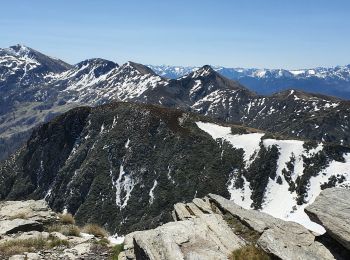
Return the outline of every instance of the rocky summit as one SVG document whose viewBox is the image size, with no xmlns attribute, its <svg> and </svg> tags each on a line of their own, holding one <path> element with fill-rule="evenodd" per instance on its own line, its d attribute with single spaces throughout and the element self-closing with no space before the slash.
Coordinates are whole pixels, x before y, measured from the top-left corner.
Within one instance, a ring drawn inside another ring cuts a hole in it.
<svg viewBox="0 0 350 260">
<path fill-rule="evenodd" d="M 338 244 L 336 240 L 324 240 L 328 233 L 321 236 L 316 235 L 297 223 L 280 220 L 261 212 L 244 209 L 233 202 L 217 195 L 210 194 L 202 199 L 198 198 L 188 203 L 178 203 L 174 205 L 173 217 L 175 222 L 170 222 L 152 230 L 138 231 L 128 234 L 125 238 L 124 251 L 119 255 L 119 259 L 153 259 L 246 259 L 248 258 L 235 258 L 242 252 L 246 253 L 250 250 L 254 250 L 255 254 L 249 254 L 256 259 L 298 259 L 302 260 L 311 259 L 347 259 L 350 251 Z M 325 191 L 322 196 L 337 192 L 334 188 Z M 337 201 L 330 197 L 331 201 L 337 203 Z M 336 234 L 341 231 L 337 229 Z M 349 200 L 346 205 L 349 206 Z"/>
</svg>

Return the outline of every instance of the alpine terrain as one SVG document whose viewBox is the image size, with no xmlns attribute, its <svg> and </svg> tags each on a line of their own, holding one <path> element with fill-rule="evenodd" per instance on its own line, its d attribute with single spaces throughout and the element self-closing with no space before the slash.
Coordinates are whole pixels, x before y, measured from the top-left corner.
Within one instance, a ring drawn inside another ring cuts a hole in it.
<svg viewBox="0 0 350 260">
<path fill-rule="evenodd" d="M 26 145 L 1 164 L 0 199 L 5 200 L 36 199 L 45 199 L 53 209 L 60 212 L 67 211 L 73 214 L 79 223 L 97 223 L 102 225 L 112 233 L 125 234 L 131 231 L 147 229 L 169 221 L 173 204 L 214 193 L 230 199 L 245 208 L 259 209 L 276 217 L 297 222 L 318 233 L 323 233 L 325 229 L 310 220 L 303 210 L 308 205 L 313 202 L 322 189 L 337 186 L 349 188 L 350 180 L 350 149 L 344 146 L 322 142 L 294 140 L 251 128 L 228 124 L 221 124 L 209 118 L 186 112 L 157 106 L 127 103 L 112 103 L 94 108 L 86 107 L 76 108 L 35 129 Z"/>
<path fill-rule="evenodd" d="M 21 146 L 28 138 L 33 128 L 76 106 L 87 105 L 98 105 L 108 103 L 114 100 L 156 104 L 168 107 L 175 107 L 213 117 L 223 121 L 242 124 L 246 126 L 262 129 L 267 131 L 300 139 L 307 139 L 349 145 L 350 141 L 349 136 L 349 102 L 337 98 L 313 94 L 291 89 L 268 96 L 257 95 L 237 82 L 226 78 L 207 65 L 178 79 L 168 79 L 158 75 L 149 68 L 140 64 L 129 62 L 120 66 L 113 62 L 101 59 L 89 59 L 72 66 L 54 58 L 49 57 L 23 45 L 17 45 L 0 51 L 0 89 L 2 94 L 0 98 L 0 159 L 4 159 Z"/>
<path fill-rule="evenodd" d="M 107 231 L 115 236 L 125 236 L 125 247 L 120 259 L 210 259 L 214 257 L 225 260 L 231 253 L 251 245 L 267 259 L 346 259 L 349 248 L 347 197 L 350 186 L 350 101 L 325 95 L 308 93 L 294 88 L 267 95 L 258 94 L 242 85 L 243 80 L 237 81 L 225 77 L 223 71 L 206 65 L 196 69 L 185 68 L 177 70 L 183 76 L 174 78 L 164 77 L 165 73 L 134 62 L 121 64 L 99 58 L 89 59 L 72 66 L 21 44 L 0 50 L 0 201 L 0 257 L 15 254 L 5 246 L 20 236 L 46 238 L 40 245 L 36 257 L 88 257 L 105 259 L 113 254 L 111 244 L 115 237 L 107 239 Z M 79 231 L 87 224 L 101 231 L 92 236 Z M 22 246 L 20 260 L 33 256 Z M 58 223 L 60 218 L 69 218 L 68 223 Z"/>
</svg>

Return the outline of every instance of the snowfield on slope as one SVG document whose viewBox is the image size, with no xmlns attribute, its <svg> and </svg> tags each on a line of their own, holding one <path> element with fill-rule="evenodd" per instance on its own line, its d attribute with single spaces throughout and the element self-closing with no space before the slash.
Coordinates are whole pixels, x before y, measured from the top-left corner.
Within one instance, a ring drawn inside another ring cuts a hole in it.
<svg viewBox="0 0 350 260">
<path fill-rule="evenodd" d="M 307 228 L 320 234 L 324 233 L 325 229 L 321 226 L 311 221 L 304 211 L 304 209 L 307 205 L 312 203 L 321 191 L 321 184 L 325 183 L 333 175 L 340 174 L 346 178 L 342 185 L 350 183 L 350 154 L 344 154 L 345 162 L 331 161 L 328 166 L 315 177 L 311 177 L 307 192 L 306 203 L 302 205 L 296 205 L 297 193 L 288 191 L 289 185 L 281 171 L 286 168 L 286 163 L 289 162 L 291 157 L 295 157 L 294 170 L 291 177 L 294 182 L 300 176 L 304 174 L 304 166 L 303 157 L 307 158 L 317 153 L 324 148 L 321 142 L 317 147 L 307 151 L 304 147 L 304 142 L 297 140 L 260 139 L 265 135 L 262 133 L 236 134 L 231 134 L 231 127 L 226 127 L 211 123 L 197 122 L 197 126 L 202 130 L 209 134 L 213 139 L 218 141 L 225 140 L 232 144 L 236 148 L 241 148 L 245 151 L 244 158 L 247 168 L 253 160 L 252 155 L 256 155 L 260 149 L 260 141 L 266 148 L 274 145 L 278 147 L 280 154 L 277 163 L 276 178 L 274 180 L 270 178 L 265 189 L 264 200 L 262 207 L 262 211 L 275 217 L 299 223 Z M 243 176 L 245 186 L 241 189 L 234 188 L 234 175 L 228 185 L 228 190 L 233 201 L 244 208 L 251 208 L 252 199 L 250 197 L 252 193 L 249 183 Z M 282 180 L 281 184 L 276 182 L 279 176 Z"/>
</svg>

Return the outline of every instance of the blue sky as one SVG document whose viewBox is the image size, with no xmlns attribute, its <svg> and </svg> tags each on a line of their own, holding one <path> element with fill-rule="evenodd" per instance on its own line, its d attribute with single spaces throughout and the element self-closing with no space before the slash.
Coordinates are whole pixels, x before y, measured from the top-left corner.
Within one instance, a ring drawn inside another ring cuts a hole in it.
<svg viewBox="0 0 350 260">
<path fill-rule="evenodd" d="M 111 1 L 75 0 L 45 1 L 41 0 L 29 1 L 12 0 L 1 2 L 0 29 L 0 47 L 6 47 L 17 43 L 21 43 L 45 53 L 62 59 L 73 64 L 87 58 L 100 57 L 122 63 L 130 60 L 146 64 L 195 65 L 207 64 L 234 67 L 299 68 L 344 65 L 350 63 L 350 0 L 244 0 L 239 1 L 231 0 L 180 0 L 174 1 L 146 0 Z"/>
</svg>

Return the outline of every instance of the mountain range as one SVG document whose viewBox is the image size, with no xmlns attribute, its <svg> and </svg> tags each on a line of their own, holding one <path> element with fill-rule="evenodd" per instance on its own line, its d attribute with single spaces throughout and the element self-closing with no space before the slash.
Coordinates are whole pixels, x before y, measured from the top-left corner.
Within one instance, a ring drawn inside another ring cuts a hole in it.
<svg viewBox="0 0 350 260">
<path fill-rule="evenodd" d="M 169 79 L 158 75 L 150 68 L 141 64 L 130 62 L 120 65 L 110 61 L 101 59 L 89 59 L 72 66 L 58 59 L 49 57 L 23 45 L 17 45 L 9 48 L 0 50 L 0 89 L 1 93 L 0 102 L 0 159 L 6 158 L 27 140 L 33 128 L 76 106 L 87 105 L 95 106 L 108 103 L 114 100 L 156 104 L 168 107 L 175 107 L 213 117 L 226 122 L 237 123 L 287 136 L 350 145 L 349 129 L 350 121 L 349 116 L 350 102 L 341 99 L 317 94 L 313 94 L 291 89 L 267 96 L 259 95 L 251 91 L 238 82 L 228 79 L 207 65 L 178 79 Z"/>
<path fill-rule="evenodd" d="M 350 99 L 350 65 L 345 66 L 338 66 L 330 68 L 320 67 L 308 69 L 289 70 L 285 69 L 267 69 L 245 68 L 231 68 L 219 66 L 213 66 L 213 69 L 222 75 L 230 79 L 235 80 L 246 86 L 251 90 L 259 94 L 269 95 L 281 91 L 289 89 L 295 89 L 303 91 L 335 96 L 341 98 Z M 147 65 L 158 74 L 164 77 L 176 79 L 184 76 L 199 69 L 200 67 L 167 66 L 165 65 L 157 66 L 153 65 Z"/>
<path fill-rule="evenodd" d="M 242 207 L 258 209 L 279 218 L 295 221 L 318 233 L 324 232 L 323 228 L 311 221 L 302 210 L 312 202 L 322 189 L 337 186 L 349 188 L 350 182 L 350 118 L 350 101 L 334 97 L 291 89 L 268 95 L 258 94 L 244 86 L 241 82 L 227 78 L 210 66 L 206 65 L 179 78 L 172 79 L 158 75 L 152 68 L 131 61 L 121 65 L 114 62 L 98 58 L 85 60 L 75 65 L 70 65 L 58 59 L 50 57 L 23 45 L 17 45 L 0 50 L 0 175 L 0 200 L 45 199 L 54 210 L 73 213 L 78 223 L 99 223 L 110 231 L 120 234 L 155 227 L 172 219 L 171 214 L 173 204 L 214 193 L 233 200 Z"/>
</svg>

